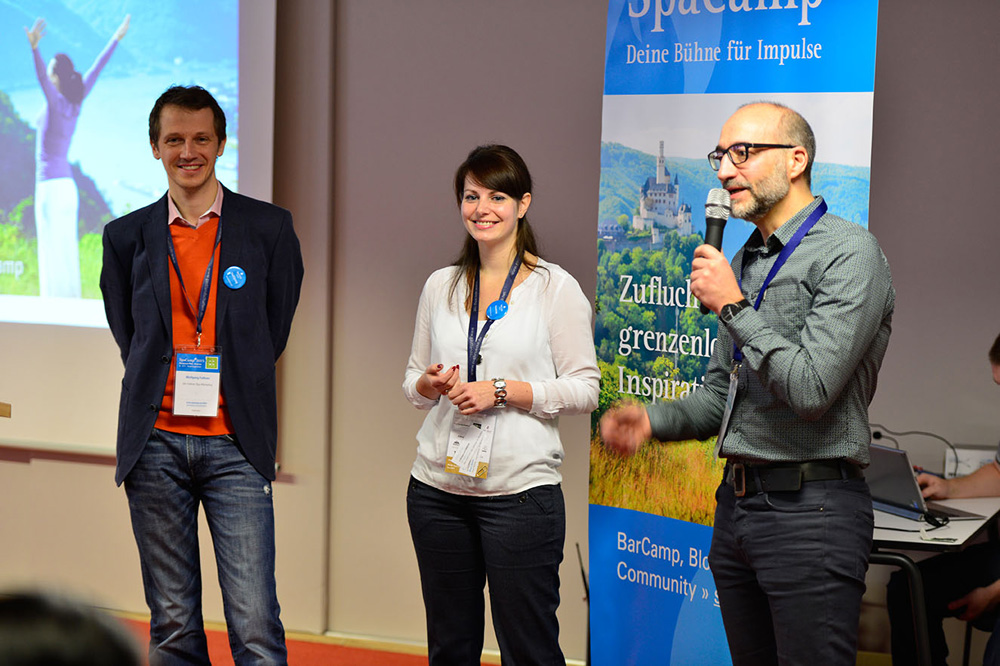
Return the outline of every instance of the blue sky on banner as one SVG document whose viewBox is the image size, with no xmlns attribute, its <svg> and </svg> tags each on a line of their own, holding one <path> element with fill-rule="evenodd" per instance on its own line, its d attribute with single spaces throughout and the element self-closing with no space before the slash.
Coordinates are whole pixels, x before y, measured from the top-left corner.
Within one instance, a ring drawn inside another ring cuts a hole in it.
<svg viewBox="0 0 1000 666">
<path fill-rule="evenodd" d="M 609 7 L 604 94 L 609 95 L 702 93 L 872 92 L 874 82 L 877 0 L 611 0 Z"/>
</svg>

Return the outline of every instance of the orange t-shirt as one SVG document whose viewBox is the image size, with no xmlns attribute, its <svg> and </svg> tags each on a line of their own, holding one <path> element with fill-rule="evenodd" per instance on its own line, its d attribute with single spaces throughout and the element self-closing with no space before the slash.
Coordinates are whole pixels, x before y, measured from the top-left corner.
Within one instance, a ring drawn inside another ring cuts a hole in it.
<svg viewBox="0 0 1000 666">
<path fill-rule="evenodd" d="M 169 265 L 173 343 L 175 350 L 179 346 L 195 346 L 197 335 L 197 309 L 206 270 L 214 249 L 214 262 L 208 302 L 202 324 L 201 348 L 207 351 L 216 345 L 216 310 L 218 278 L 220 268 L 219 249 L 215 244 L 220 217 L 214 216 L 196 229 L 184 224 L 170 224 L 169 228 L 178 262 L 190 302 L 185 296 L 172 261 Z M 220 393 L 220 407 L 218 417 L 177 416 L 172 413 L 177 358 L 173 357 L 163 399 L 155 426 L 159 429 L 182 434 L 205 436 L 215 436 L 234 432 L 223 397 Z M 220 355 L 222 365 L 228 361 L 223 348 Z"/>
</svg>

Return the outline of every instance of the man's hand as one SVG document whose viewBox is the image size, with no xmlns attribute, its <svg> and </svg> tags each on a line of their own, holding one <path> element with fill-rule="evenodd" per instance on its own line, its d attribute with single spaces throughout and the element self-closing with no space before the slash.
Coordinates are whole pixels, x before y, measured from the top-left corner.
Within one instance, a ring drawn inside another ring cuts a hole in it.
<svg viewBox="0 0 1000 666">
<path fill-rule="evenodd" d="M 917 474 L 917 481 L 921 489 L 921 493 L 925 499 L 947 499 L 950 495 L 950 488 L 947 480 L 935 475 L 924 473 Z"/>
<path fill-rule="evenodd" d="M 738 302 L 744 298 L 731 267 L 722 252 L 707 244 L 704 244 L 695 249 L 691 275 L 691 291 L 701 303 L 717 314 L 725 304 Z"/>
<path fill-rule="evenodd" d="M 988 586 L 976 588 L 963 597 L 948 604 L 949 610 L 957 610 L 964 607 L 964 611 L 957 617 L 964 621 L 973 620 L 983 613 L 992 609 L 997 605 L 1000 584 L 999 580 Z"/>
<path fill-rule="evenodd" d="M 608 449 L 624 456 L 630 456 L 636 453 L 644 442 L 652 437 L 651 426 L 645 408 L 637 404 L 629 404 L 608 410 L 602 418 L 600 425 L 602 442 Z"/>
</svg>

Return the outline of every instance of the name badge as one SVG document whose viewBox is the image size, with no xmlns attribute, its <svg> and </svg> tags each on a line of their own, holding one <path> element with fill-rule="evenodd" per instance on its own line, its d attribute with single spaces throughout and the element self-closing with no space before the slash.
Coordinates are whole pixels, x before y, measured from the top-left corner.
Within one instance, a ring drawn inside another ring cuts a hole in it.
<svg viewBox="0 0 1000 666">
<path fill-rule="evenodd" d="M 718 460 L 722 446 L 734 405 L 735 397 L 738 386 L 740 363 L 734 362 L 730 376 L 730 380 L 724 413 L 714 449 L 714 456 Z"/>
<path fill-rule="evenodd" d="M 470 415 L 461 415 L 456 409 L 449 435 L 449 443 L 445 466 L 445 472 L 486 479 L 487 477 L 497 414 L 486 412 Z"/>
<path fill-rule="evenodd" d="M 221 355 L 217 348 L 188 351 L 192 348 L 178 348 L 175 352 L 175 374 L 173 414 L 180 416 L 217 417 L 219 412 L 221 377 Z"/>
</svg>

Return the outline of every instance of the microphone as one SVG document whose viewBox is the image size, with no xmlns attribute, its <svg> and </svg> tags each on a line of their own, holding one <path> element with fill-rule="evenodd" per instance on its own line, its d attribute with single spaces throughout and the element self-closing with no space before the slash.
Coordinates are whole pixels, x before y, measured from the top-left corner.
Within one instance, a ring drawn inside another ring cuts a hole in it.
<svg viewBox="0 0 1000 666">
<path fill-rule="evenodd" d="M 706 209 L 705 214 L 706 224 L 705 243 L 721 251 L 724 227 L 730 215 L 730 195 L 727 190 L 720 188 L 710 189 L 705 205 Z M 708 314 L 711 310 L 705 305 L 701 303 L 700 308 L 701 314 Z"/>
</svg>

